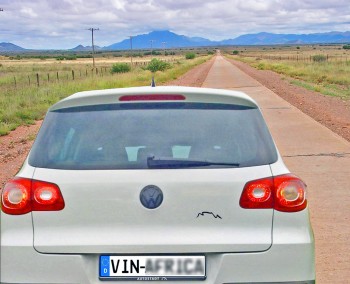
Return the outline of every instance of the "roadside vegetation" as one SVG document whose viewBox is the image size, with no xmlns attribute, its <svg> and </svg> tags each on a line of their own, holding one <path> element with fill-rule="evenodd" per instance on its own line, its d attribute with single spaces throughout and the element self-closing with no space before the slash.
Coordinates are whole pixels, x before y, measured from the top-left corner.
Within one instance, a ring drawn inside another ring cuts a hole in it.
<svg viewBox="0 0 350 284">
<path fill-rule="evenodd" d="M 165 61 L 155 58 L 153 58 L 147 65 L 144 69 L 153 72 L 153 73 L 159 71 L 164 71 L 170 68 L 171 68 L 171 64 Z"/>
<path fill-rule="evenodd" d="M 350 98 L 350 50 L 346 50 L 342 45 L 326 45 L 324 46 L 289 46 L 283 47 L 279 46 L 254 48 L 243 48 L 233 56 L 231 51 L 228 50 L 226 56 L 233 59 L 245 62 L 260 70 L 271 70 L 280 74 L 286 75 L 288 80 L 293 84 L 327 95 L 338 97 L 346 100 Z"/>
<path fill-rule="evenodd" d="M 11 61 L 11 63 L 0 60 L 0 135 L 5 135 L 19 126 L 24 125 L 32 124 L 37 120 L 42 119 L 49 107 L 59 100 L 80 91 L 99 89 L 133 87 L 134 86 L 149 86 L 153 74 L 158 86 L 169 81 L 174 80 L 196 66 L 206 61 L 212 57 L 204 49 L 203 53 L 198 56 L 193 60 L 185 60 L 183 56 L 173 57 L 172 60 L 160 59 L 145 60 L 138 62 L 134 59 L 132 67 L 130 61 L 126 62 L 115 62 L 119 60 L 114 57 L 109 61 L 102 61 L 96 65 L 94 70 L 91 65 L 91 58 L 89 64 L 80 63 L 75 60 L 71 62 L 59 63 L 56 59 L 52 59 L 43 61 L 39 59 L 34 62 Z M 157 66 L 154 68 L 150 66 Z"/>
<path fill-rule="evenodd" d="M 190 53 L 186 53 L 185 58 L 189 60 L 190 59 L 194 59 L 196 56 L 197 55 L 193 52 L 188 52 Z"/>
<path fill-rule="evenodd" d="M 126 73 L 131 71 L 131 64 L 125 63 L 117 63 L 113 64 L 113 65 L 111 69 L 111 73 Z"/>
</svg>

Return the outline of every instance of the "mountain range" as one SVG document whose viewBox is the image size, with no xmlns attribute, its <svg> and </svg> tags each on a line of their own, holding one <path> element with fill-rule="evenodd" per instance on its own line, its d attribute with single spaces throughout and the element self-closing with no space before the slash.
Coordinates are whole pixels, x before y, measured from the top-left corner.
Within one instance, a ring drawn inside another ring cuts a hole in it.
<svg viewBox="0 0 350 284">
<path fill-rule="evenodd" d="M 288 44 L 303 44 L 326 43 L 345 43 L 350 42 L 350 32 L 334 32 L 310 34 L 275 34 L 262 32 L 262 33 L 242 35 L 233 39 L 229 39 L 220 41 L 212 41 L 208 39 L 197 37 L 188 37 L 183 35 L 179 35 L 169 31 L 155 31 L 150 33 L 136 36 L 132 38 L 132 44 L 134 49 L 140 49 L 151 48 L 151 43 L 153 48 L 176 47 L 188 47 L 211 46 L 234 45 L 265 45 Z M 126 39 L 122 41 L 105 47 L 102 49 L 111 50 L 123 50 L 130 49 L 130 39 Z"/>
<path fill-rule="evenodd" d="M 179 35 L 173 32 L 165 30 L 166 31 L 154 31 L 147 34 L 138 35 L 132 37 L 132 45 L 133 49 L 148 49 L 152 48 L 157 49 L 187 47 L 213 46 L 232 45 L 267 45 L 290 44 L 315 44 L 338 43 L 350 43 L 350 31 L 344 32 L 334 32 L 307 34 L 278 34 L 262 32 L 263 33 L 247 34 L 231 39 L 219 41 L 212 41 L 208 39 L 199 37 L 188 37 L 183 35 Z M 126 50 L 130 49 L 130 39 L 128 38 L 124 40 L 104 47 L 95 46 L 95 50 Z M 0 43 L 0 52 L 7 52 L 23 51 L 27 50 L 11 43 L 4 43 Z M 90 46 L 79 45 L 74 48 L 68 50 L 72 51 L 89 51 L 93 48 Z"/>
<path fill-rule="evenodd" d="M 10 52 L 21 51 L 25 51 L 25 49 L 21 47 L 11 43 L 2 42 L 1 44 L 0 42 L 0 52 L 4 51 L 5 52 Z"/>
<path fill-rule="evenodd" d="M 74 48 L 70 49 L 72 51 L 90 51 L 92 50 L 92 46 L 87 46 L 79 45 Z M 96 45 L 94 45 L 95 49 L 95 50 L 99 50 L 102 48 Z"/>
<path fill-rule="evenodd" d="M 175 33 L 168 31 L 154 31 L 147 34 L 137 35 L 132 38 L 132 44 L 134 49 L 164 48 L 187 47 L 208 46 L 217 45 L 217 43 L 204 38 L 196 37 L 188 37 L 183 35 L 179 35 Z M 130 49 L 130 39 L 126 39 L 122 41 L 105 47 L 103 49 L 114 50 L 121 50 Z"/>
</svg>

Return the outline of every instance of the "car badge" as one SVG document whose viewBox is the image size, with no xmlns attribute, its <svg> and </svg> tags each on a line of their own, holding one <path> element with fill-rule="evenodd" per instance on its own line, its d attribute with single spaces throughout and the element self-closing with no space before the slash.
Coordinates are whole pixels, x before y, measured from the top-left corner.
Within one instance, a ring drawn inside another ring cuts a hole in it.
<svg viewBox="0 0 350 284">
<path fill-rule="evenodd" d="M 145 187 L 144 187 L 140 193 L 140 200 L 142 204 L 145 208 L 152 209 L 154 209 L 158 207 L 162 204 L 163 200 L 163 193 L 160 188 L 154 185 L 149 185 Z"/>
</svg>

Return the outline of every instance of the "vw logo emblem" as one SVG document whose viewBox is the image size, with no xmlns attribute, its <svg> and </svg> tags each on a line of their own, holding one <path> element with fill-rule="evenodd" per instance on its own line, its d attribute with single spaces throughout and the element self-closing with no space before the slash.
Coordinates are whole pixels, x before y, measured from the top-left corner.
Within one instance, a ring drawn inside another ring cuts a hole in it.
<svg viewBox="0 0 350 284">
<path fill-rule="evenodd" d="M 156 186 L 152 185 L 147 185 L 149 186 L 144 187 L 141 192 L 140 195 L 140 200 L 143 206 L 149 209 L 154 209 L 160 206 L 163 200 L 163 194 L 161 190 L 161 189 Z"/>
</svg>

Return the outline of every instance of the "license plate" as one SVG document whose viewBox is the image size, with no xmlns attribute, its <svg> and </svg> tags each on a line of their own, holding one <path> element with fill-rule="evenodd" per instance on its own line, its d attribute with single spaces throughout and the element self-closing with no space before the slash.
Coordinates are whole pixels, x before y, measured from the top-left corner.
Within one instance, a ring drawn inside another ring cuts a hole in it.
<svg viewBox="0 0 350 284">
<path fill-rule="evenodd" d="M 100 279 L 126 280 L 149 281 L 187 280 L 204 280 L 206 277 L 206 273 L 205 256 L 100 256 Z"/>
</svg>

